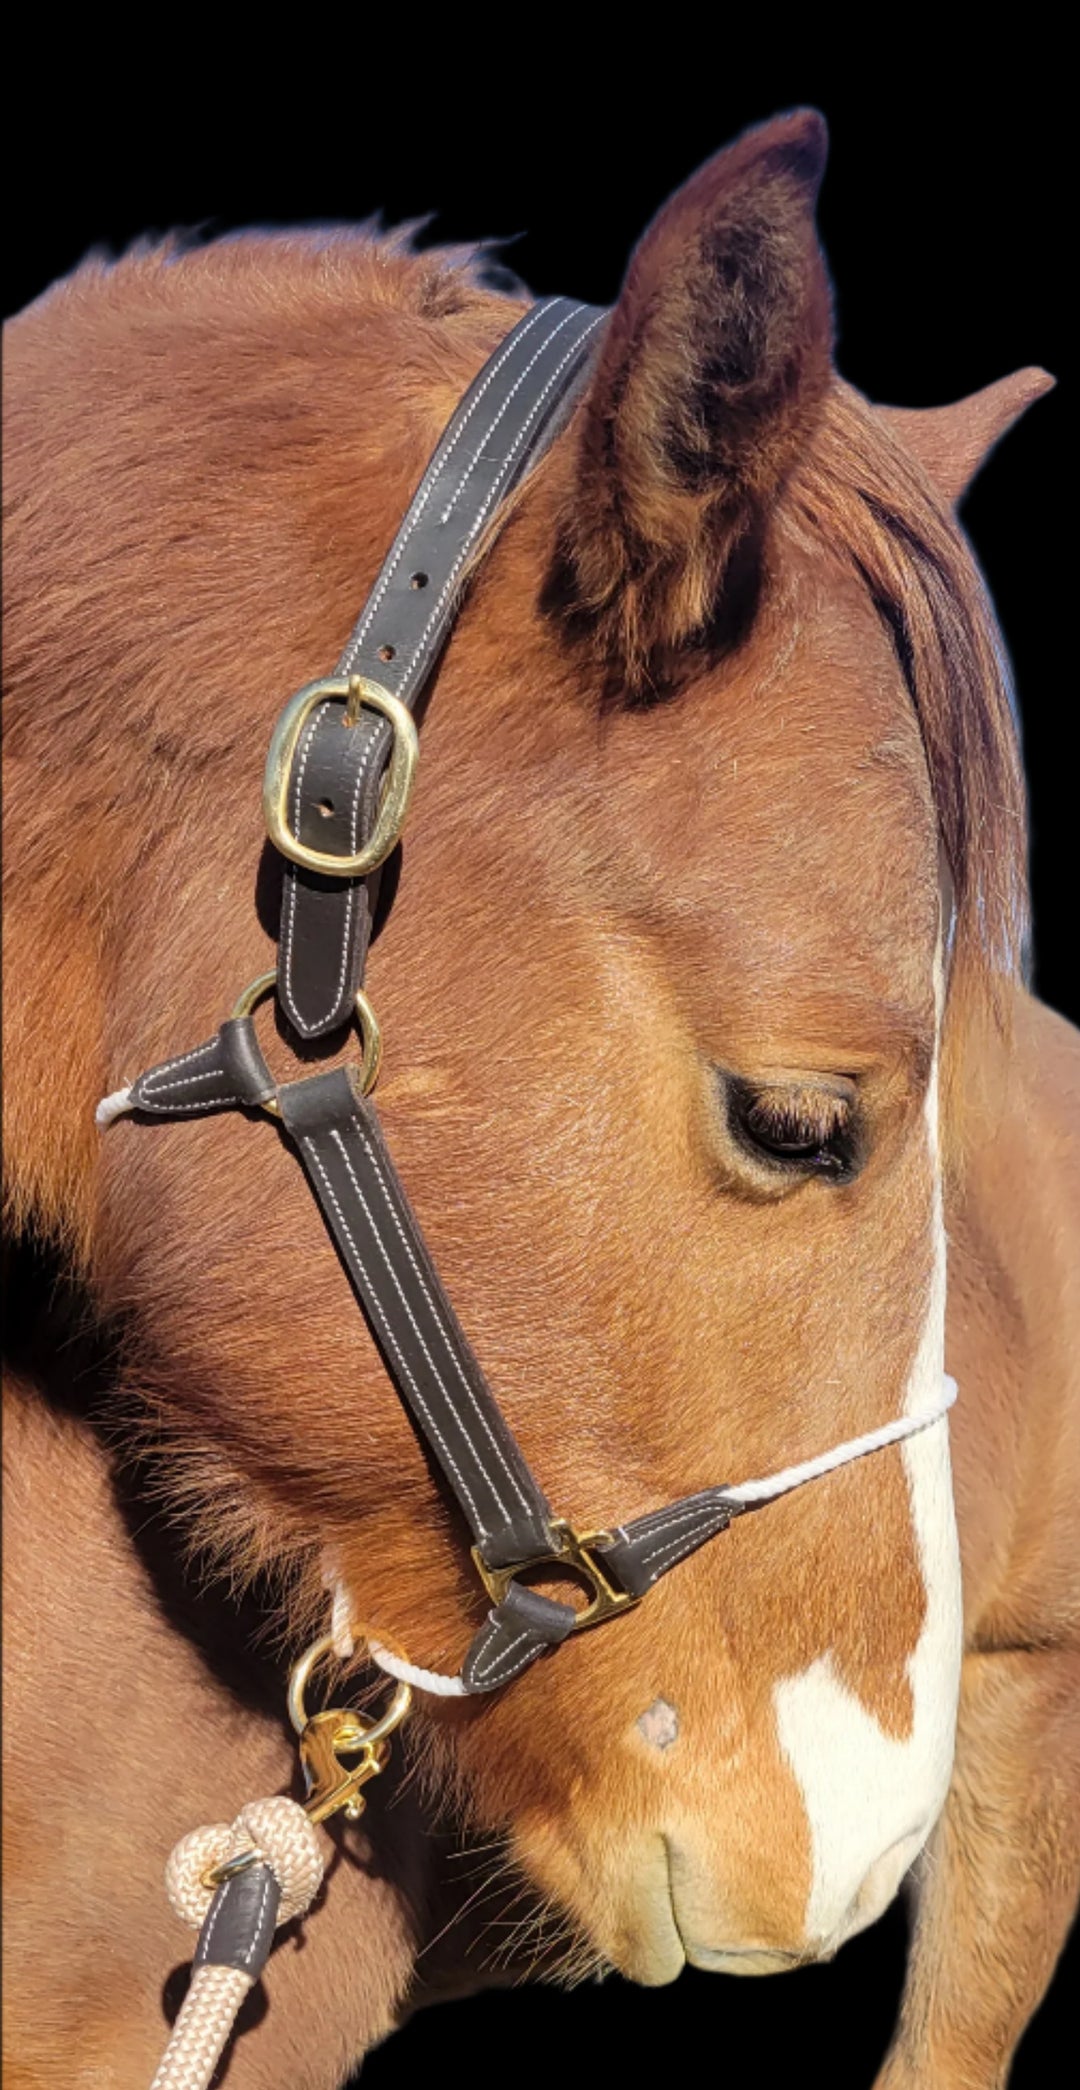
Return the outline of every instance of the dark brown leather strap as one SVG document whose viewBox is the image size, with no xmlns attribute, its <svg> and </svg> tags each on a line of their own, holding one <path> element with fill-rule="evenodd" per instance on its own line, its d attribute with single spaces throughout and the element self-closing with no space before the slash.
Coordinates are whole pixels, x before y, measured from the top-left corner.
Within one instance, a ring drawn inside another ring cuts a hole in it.
<svg viewBox="0 0 1080 2090">
<path fill-rule="evenodd" d="M 273 1098 L 276 1088 L 260 1049 L 251 1017 L 226 1020 L 215 1036 L 203 1044 L 147 1071 L 131 1086 L 128 1108 L 167 1117 L 201 1113 L 212 1108 L 263 1105 Z"/>
<path fill-rule="evenodd" d="M 215 1038 L 146 1072 L 130 1087 L 127 1107 L 163 1117 L 233 1106 L 265 1106 L 281 1114 L 391 1377 L 462 1510 L 486 1570 L 524 1569 L 567 1559 L 552 1512 L 490 1390 L 439 1279 L 382 1138 L 378 1117 L 346 1067 L 312 1075 L 275 1090 L 248 1014 L 224 1022 Z M 551 440 L 577 397 L 602 311 L 554 298 L 535 306 L 488 362 L 447 427 L 339 665 L 338 675 L 365 674 L 407 705 L 414 703 L 446 639 L 467 574 L 481 553 L 504 497 Z M 287 864 L 278 970 L 278 994 L 291 1023 L 307 1038 L 333 1030 L 351 1014 L 366 952 L 378 880 L 317 875 Z M 383 716 L 365 710 L 346 729 L 343 698 L 329 697 L 314 708 L 293 752 L 288 825 L 304 844 L 332 854 L 354 853 L 370 837 L 392 736 Z M 713 1489 L 593 1541 L 593 1557 L 622 1604 L 643 1594 L 661 1574 L 726 1526 L 738 1508 Z M 471 1691 L 492 1691 L 575 1630 L 579 1612 L 514 1579 L 500 1579 L 497 1601 L 469 1650 L 462 1677 Z"/>
<path fill-rule="evenodd" d="M 528 1560 L 549 1553 L 551 1511 L 492 1395 L 443 1288 L 385 1146 L 375 1108 L 357 1092 L 348 1068 L 337 1068 L 282 1087 L 277 1094 L 283 1122 L 295 1144 L 344 1265 L 391 1376 L 456 1497 L 484 1559 L 493 1567 Z"/>
<path fill-rule="evenodd" d="M 534 306 L 485 365 L 444 432 L 335 672 L 368 676 L 410 707 L 414 706 L 448 636 L 465 582 L 484 550 L 505 498 L 548 447 L 569 414 L 587 374 L 594 339 L 605 312 L 570 300 L 553 297 Z M 279 945 L 279 1000 L 290 1022 L 304 1039 L 331 1032 L 348 1020 L 362 975 L 380 877 L 341 879 L 289 864 L 285 871 Z M 328 699 L 314 710 L 296 746 L 289 790 L 290 829 L 303 844 L 330 854 L 352 855 L 365 844 L 374 826 L 392 736 L 384 718 L 366 711 L 345 731 L 343 700 Z"/>
<path fill-rule="evenodd" d="M 266 1964 L 273 1941 L 281 1895 L 280 1885 L 269 1863 L 257 1863 L 234 1875 L 218 1886 L 201 1928 L 192 1964 L 194 1972 L 207 1965 L 232 1967 L 246 1974 L 254 1983 Z"/>
<path fill-rule="evenodd" d="M 615 1530 L 609 1542 L 596 1542 L 595 1551 L 612 1581 L 636 1600 L 641 1597 L 664 1575 L 709 1540 L 726 1530 L 734 1517 L 744 1513 L 747 1505 L 726 1499 L 722 1487 L 679 1500 Z M 574 1630 L 575 1611 L 513 1581 L 500 1603 L 492 1611 L 471 1644 L 461 1675 L 469 1692 L 482 1692 L 501 1687 Z"/>
<path fill-rule="evenodd" d="M 734 1517 L 745 1513 L 748 1505 L 727 1498 L 722 1485 L 679 1500 L 614 1530 L 611 1543 L 598 1545 L 598 1552 L 618 1583 L 635 1597 L 643 1597 L 656 1581 L 711 1539 L 727 1529 Z"/>
</svg>

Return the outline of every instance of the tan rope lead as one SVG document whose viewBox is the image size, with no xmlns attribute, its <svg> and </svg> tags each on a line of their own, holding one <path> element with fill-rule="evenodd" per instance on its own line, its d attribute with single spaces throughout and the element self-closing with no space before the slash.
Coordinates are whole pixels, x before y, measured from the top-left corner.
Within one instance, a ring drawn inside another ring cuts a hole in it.
<svg viewBox="0 0 1080 2090">
<path fill-rule="evenodd" d="M 208 2090 L 240 2009 L 267 1961 L 276 1928 L 307 1911 L 321 1886 L 325 1863 L 314 1826 L 341 1809 L 354 1820 L 366 1804 L 360 1788 L 384 1767 L 390 1753 L 387 1738 L 407 1714 L 413 1694 L 400 1683 L 387 1710 L 378 1720 L 367 1720 L 351 1709 L 330 1708 L 308 1716 L 304 1690 L 314 1668 L 334 1647 L 327 1634 L 306 1651 L 290 1676 L 289 1712 L 298 1736 L 308 1798 L 303 1805 L 281 1795 L 246 1804 L 232 1824 L 213 1824 L 186 1834 L 175 1846 L 166 1865 L 166 1891 L 179 1919 L 199 1929 L 191 1982 L 150 2090 Z M 351 1769 L 340 1758 L 359 1755 Z"/>
<path fill-rule="evenodd" d="M 242 1970 L 222 1965 L 204 1965 L 195 1971 L 168 2044 L 150 2090 L 207 2090 L 239 2010 L 252 1985 L 252 1979 Z"/>
</svg>

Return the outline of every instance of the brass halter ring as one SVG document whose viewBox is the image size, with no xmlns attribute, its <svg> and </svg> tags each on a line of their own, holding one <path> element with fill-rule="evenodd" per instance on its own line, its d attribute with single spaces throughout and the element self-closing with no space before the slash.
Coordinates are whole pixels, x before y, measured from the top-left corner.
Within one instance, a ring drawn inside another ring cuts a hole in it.
<svg viewBox="0 0 1080 2090">
<path fill-rule="evenodd" d="M 362 990 L 358 990 L 355 999 L 355 1012 L 360 1033 L 361 1051 L 359 1082 L 361 1093 L 366 1096 L 372 1089 L 378 1076 L 382 1054 L 382 1039 L 381 1028 L 372 1005 Z M 231 1021 L 249 1017 L 258 1003 L 275 988 L 277 979 L 277 969 L 273 968 L 261 974 L 246 987 L 231 1010 Z M 269 1098 L 260 1106 L 270 1115 L 280 1118 L 280 1109 L 275 1098 Z"/>
<path fill-rule="evenodd" d="M 312 1642 L 293 1666 L 289 1678 L 287 1702 L 289 1717 L 295 1732 L 300 1736 L 308 1726 L 311 1716 L 306 1707 L 306 1691 L 314 1671 L 326 1659 L 335 1654 L 334 1635 L 328 1631 Z M 412 1687 L 405 1682 L 398 1682 L 388 1707 L 379 1720 L 369 1726 L 365 1720 L 363 1726 L 363 1741 L 365 1746 L 376 1744 L 394 1732 L 409 1712 L 413 1698 Z M 363 1624 L 354 1624 L 351 1629 L 357 1639 L 369 1643 L 373 1637 Z"/>
</svg>

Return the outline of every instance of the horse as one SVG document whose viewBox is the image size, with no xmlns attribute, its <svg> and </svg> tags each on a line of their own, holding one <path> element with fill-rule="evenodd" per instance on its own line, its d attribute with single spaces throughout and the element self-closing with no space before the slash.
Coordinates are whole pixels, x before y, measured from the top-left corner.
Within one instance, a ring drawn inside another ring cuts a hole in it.
<svg viewBox="0 0 1080 2090">
<path fill-rule="evenodd" d="M 830 1957 L 906 1889 L 916 1910 L 902 2010 L 878 2090 L 987 2090 L 1000 2083 L 1061 1950 L 1080 1883 L 1077 1493 L 1077 1036 L 1027 990 L 1024 786 L 1000 638 L 954 507 L 992 445 L 1052 381 L 1028 369 L 940 410 L 874 407 L 834 371 L 829 277 L 814 224 L 826 129 L 805 110 L 750 131 L 693 175 L 644 233 L 571 418 L 509 506 L 469 589 L 426 707 L 417 792 L 376 927 L 368 980 L 387 1038 L 378 1110 L 450 1295 L 534 1472 L 585 1526 L 796 1461 L 927 1405 L 948 1367 L 961 1389 L 952 1417 L 734 1524 L 623 1617 L 578 1635 L 490 1698 L 420 1698 L 398 1805 L 339 1828 L 324 1907 L 281 1936 L 228 2063 L 237 2088 L 332 2090 L 411 2005 L 424 1943 L 442 1994 L 476 1985 L 464 1891 L 446 1885 L 454 1823 L 489 1845 L 547 1915 L 522 1946 L 543 1971 L 609 1969 L 658 1985 L 693 1967 L 758 1976 Z M 185 1942 L 159 1888 L 164 1854 L 193 1823 L 290 1781 L 292 1754 L 275 1698 L 283 1655 L 325 1624 L 327 1572 L 369 1629 L 434 1669 L 454 1667 L 484 1608 L 455 1508 L 396 1402 L 284 1142 L 250 1112 L 94 1129 L 97 1098 L 206 1029 L 272 956 L 280 862 L 261 836 L 258 782 L 272 716 L 344 636 L 443 424 L 527 301 L 486 281 L 483 255 L 359 229 L 168 243 L 81 265 L 10 326 L 7 395 L 8 1202 L 17 1300 L 34 1323 L 8 1374 L 7 1852 L 19 1917 L 8 1943 L 7 2014 L 12 2088 L 149 2079 Z M 262 1018 L 275 1075 L 326 1054 Z"/>
</svg>

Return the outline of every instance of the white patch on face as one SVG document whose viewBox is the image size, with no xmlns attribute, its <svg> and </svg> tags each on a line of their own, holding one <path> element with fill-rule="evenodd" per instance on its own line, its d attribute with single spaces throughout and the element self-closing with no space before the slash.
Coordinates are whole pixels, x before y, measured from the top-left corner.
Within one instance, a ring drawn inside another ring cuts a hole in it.
<svg viewBox="0 0 1080 2090">
<path fill-rule="evenodd" d="M 774 1700 L 779 1741 L 802 1791 L 811 1833 L 813 1873 L 806 1915 L 807 1945 L 833 1948 L 877 1918 L 892 1898 L 940 1813 L 951 1777 L 962 1644 L 960 1568 L 946 1420 L 902 1442 L 916 1547 L 926 1595 L 924 1626 L 907 1666 L 915 1717 L 907 1740 L 892 1738 L 838 1676 L 829 1653 L 776 1686 Z M 924 1108 L 928 1145 L 935 1178 L 933 1211 L 934 1259 L 923 1329 L 906 1388 L 904 1414 L 928 1409 L 940 1396 L 944 1371 L 946 1250 L 938 1144 L 938 1080 L 936 1059 Z M 936 970 L 939 1022 L 942 999 L 940 962 Z"/>
<path fill-rule="evenodd" d="M 663 1698 L 657 1698 L 636 1722 L 637 1729 L 647 1743 L 661 1751 L 669 1749 L 678 1738 L 679 1724 L 675 1708 Z"/>
</svg>

